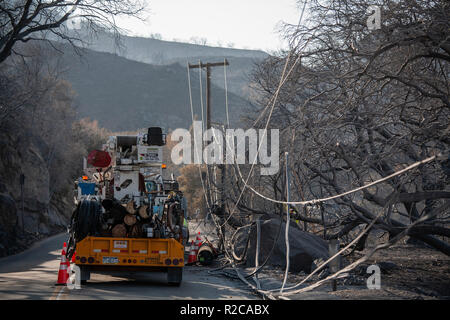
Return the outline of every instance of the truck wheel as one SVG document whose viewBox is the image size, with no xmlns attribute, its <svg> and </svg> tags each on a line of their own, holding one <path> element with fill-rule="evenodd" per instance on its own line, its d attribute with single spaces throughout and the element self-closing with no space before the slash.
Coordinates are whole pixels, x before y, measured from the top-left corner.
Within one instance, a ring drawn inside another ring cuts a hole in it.
<svg viewBox="0 0 450 320">
<path fill-rule="evenodd" d="M 182 276 L 183 268 L 181 267 L 169 267 L 167 271 L 167 280 L 169 285 L 178 286 L 180 285 L 182 280 Z"/>
</svg>

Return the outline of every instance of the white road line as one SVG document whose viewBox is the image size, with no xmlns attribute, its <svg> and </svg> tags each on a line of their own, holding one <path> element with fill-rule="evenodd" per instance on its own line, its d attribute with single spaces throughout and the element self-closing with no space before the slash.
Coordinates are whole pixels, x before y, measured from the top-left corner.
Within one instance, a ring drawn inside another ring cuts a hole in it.
<svg viewBox="0 0 450 320">
<path fill-rule="evenodd" d="M 60 297 L 66 287 L 62 287 L 56 298 L 56 300 L 60 300 Z"/>
</svg>

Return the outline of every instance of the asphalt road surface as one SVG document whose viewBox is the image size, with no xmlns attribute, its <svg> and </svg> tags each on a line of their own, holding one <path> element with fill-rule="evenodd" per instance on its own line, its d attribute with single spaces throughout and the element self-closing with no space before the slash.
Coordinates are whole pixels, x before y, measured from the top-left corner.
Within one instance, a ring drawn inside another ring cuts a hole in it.
<svg viewBox="0 0 450 320">
<path fill-rule="evenodd" d="M 208 273 L 208 269 L 204 267 L 184 267 L 183 280 L 179 287 L 167 286 L 166 273 L 148 273 L 133 275 L 125 275 L 116 276 L 91 273 L 91 281 L 79 289 L 69 289 L 65 286 L 54 286 L 57 278 L 63 242 L 67 239 L 67 234 L 60 234 L 47 239 L 36 244 L 28 250 L 16 255 L 0 259 L 0 299 L 78 300 L 115 299 L 162 299 L 166 300 L 177 299 L 193 299 L 197 300 L 206 299 L 259 299 L 256 295 L 251 294 L 246 285 L 236 280 L 232 280 L 221 276 L 215 276 Z"/>
</svg>

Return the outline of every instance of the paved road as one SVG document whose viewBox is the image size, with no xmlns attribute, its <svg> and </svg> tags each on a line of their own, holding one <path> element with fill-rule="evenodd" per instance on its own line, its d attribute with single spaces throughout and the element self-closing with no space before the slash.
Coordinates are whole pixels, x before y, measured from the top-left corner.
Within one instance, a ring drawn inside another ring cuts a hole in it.
<svg viewBox="0 0 450 320">
<path fill-rule="evenodd" d="M 79 290 L 70 290 L 66 287 L 55 286 L 59 265 L 62 246 L 67 237 L 65 233 L 47 239 L 37 244 L 25 252 L 12 256 L 0 259 L 0 299 L 56 299 L 60 300 L 91 299 L 206 299 L 257 299 L 258 297 L 250 293 L 245 285 L 238 281 L 208 274 L 207 269 L 200 267 L 184 267 L 183 281 L 180 287 L 171 287 L 167 285 L 165 273 L 149 273 L 136 275 L 132 277 L 115 276 L 98 274 L 91 274 L 91 280 Z"/>
</svg>

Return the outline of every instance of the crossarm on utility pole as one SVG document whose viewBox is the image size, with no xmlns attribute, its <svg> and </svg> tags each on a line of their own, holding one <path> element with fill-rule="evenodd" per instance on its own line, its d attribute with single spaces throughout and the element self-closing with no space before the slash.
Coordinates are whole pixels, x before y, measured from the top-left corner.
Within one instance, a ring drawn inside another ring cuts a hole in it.
<svg viewBox="0 0 450 320">
<path fill-rule="evenodd" d="M 208 63 L 204 63 L 200 62 L 199 64 L 188 64 L 189 68 L 205 68 L 209 67 L 224 66 L 224 65 L 228 66 L 229 64 L 227 60 L 225 58 L 224 62 Z"/>
</svg>

